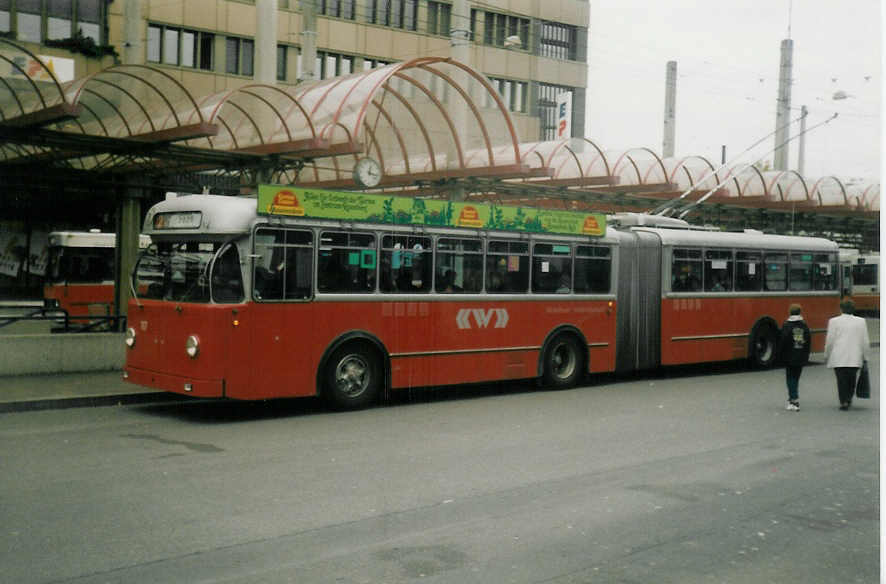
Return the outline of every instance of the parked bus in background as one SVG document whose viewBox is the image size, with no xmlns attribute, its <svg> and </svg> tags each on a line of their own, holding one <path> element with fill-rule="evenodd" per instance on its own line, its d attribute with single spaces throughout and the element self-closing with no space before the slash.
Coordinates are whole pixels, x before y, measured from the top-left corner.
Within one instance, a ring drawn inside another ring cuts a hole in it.
<svg viewBox="0 0 886 584">
<path fill-rule="evenodd" d="M 71 316 L 107 316 L 115 314 L 114 299 L 115 234 L 95 230 L 86 232 L 76 231 L 56 231 L 48 234 L 49 258 L 44 287 L 44 303 L 46 307 L 63 309 Z M 141 235 L 139 245 L 144 250 L 150 242 L 150 237 Z"/>
<path fill-rule="evenodd" d="M 879 253 L 871 253 L 867 254 L 860 254 L 853 258 L 851 265 L 851 286 L 850 295 L 855 304 L 857 312 L 865 312 L 879 314 L 880 300 L 879 290 L 880 286 Z"/>
<path fill-rule="evenodd" d="M 319 395 L 341 408 L 363 407 L 393 389 L 539 377 L 549 387 L 572 387 L 588 373 L 636 371 L 670 365 L 741 359 L 766 367 L 775 361 L 779 325 L 793 302 L 800 302 L 813 335 L 813 350 L 823 350 L 827 320 L 839 312 L 838 246 L 826 239 L 698 230 L 679 220 L 639 215 L 603 215 L 262 185 L 257 198 L 190 195 L 166 200 L 148 210 L 143 229 L 153 243 L 139 258 L 132 279 L 136 294 L 129 305 L 124 378 L 136 384 L 194 396 L 257 399 Z"/>
</svg>

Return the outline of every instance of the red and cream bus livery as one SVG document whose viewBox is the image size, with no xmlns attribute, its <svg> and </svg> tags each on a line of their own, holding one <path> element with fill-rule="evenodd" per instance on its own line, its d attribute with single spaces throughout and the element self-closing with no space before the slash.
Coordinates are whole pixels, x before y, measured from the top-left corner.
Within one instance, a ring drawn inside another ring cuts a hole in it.
<svg viewBox="0 0 886 584">
<path fill-rule="evenodd" d="M 70 316 L 106 316 L 115 314 L 114 299 L 115 234 L 96 231 L 56 231 L 49 234 L 49 259 L 44 291 L 44 302 L 47 307 L 64 309 Z M 141 235 L 139 245 L 142 250 L 151 242 L 149 236 Z"/>
<path fill-rule="evenodd" d="M 588 372 L 630 371 L 672 364 L 746 358 L 766 366 L 773 362 L 776 334 L 791 302 L 801 302 L 818 348 L 827 319 L 838 311 L 837 245 L 821 239 L 691 230 L 684 222 L 629 216 L 607 218 L 602 215 L 261 185 L 258 198 L 187 195 L 161 202 L 147 213 L 144 230 L 154 243 L 141 255 L 132 278 L 136 296 L 129 304 L 125 378 L 132 383 L 195 396 L 252 399 L 321 395 L 338 407 L 362 407 L 392 389 L 538 377 L 554 388 L 574 385 Z M 299 202 L 299 214 L 276 213 L 282 189 Z"/>
</svg>

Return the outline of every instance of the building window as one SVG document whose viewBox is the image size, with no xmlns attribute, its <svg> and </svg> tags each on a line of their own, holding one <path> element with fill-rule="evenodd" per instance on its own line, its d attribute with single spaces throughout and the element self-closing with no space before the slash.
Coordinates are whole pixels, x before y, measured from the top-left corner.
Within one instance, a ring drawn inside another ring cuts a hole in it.
<svg viewBox="0 0 886 584">
<path fill-rule="evenodd" d="M 11 14 L 10 10 L 11 4 L 11 0 L 0 0 L 0 32 L 9 32 L 11 29 Z"/>
<path fill-rule="evenodd" d="M 101 17 L 103 0 L 77 0 L 76 4 L 77 8 L 76 13 L 77 17 L 75 25 L 84 37 L 92 38 L 96 44 L 100 44 L 102 19 Z"/>
<path fill-rule="evenodd" d="M 318 12 L 324 15 L 353 20 L 355 19 L 356 12 L 355 8 L 356 4 L 356 0 L 320 0 L 318 4 Z"/>
<path fill-rule="evenodd" d="M 489 78 L 490 81 L 497 90 L 509 111 L 514 112 L 523 113 L 527 112 L 528 83 L 523 81 L 518 81 L 495 78 Z M 485 105 L 488 107 L 495 107 L 495 102 L 490 98 Z"/>
<path fill-rule="evenodd" d="M 557 125 L 558 123 L 557 100 L 558 95 L 565 92 L 572 93 L 574 98 L 574 88 L 543 83 L 542 82 L 539 86 L 538 106 L 540 122 L 540 140 L 544 141 L 557 139 Z"/>
<path fill-rule="evenodd" d="M 428 24 L 427 33 L 445 36 L 450 36 L 451 24 L 451 12 L 452 6 L 450 4 L 429 0 L 428 5 Z"/>
<path fill-rule="evenodd" d="M 277 51 L 276 68 L 277 66 L 276 79 L 279 81 L 285 81 L 287 74 L 287 56 L 288 54 L 287 47 L 283 45 L 277 45 Z"/>
<path fill-rule="evenodd" d="M 355 57 L 347 55 L 318 51 L 317 54 L 315 73 L 319 79 L 326 79 L 334 77 L 348 75 L 354 71 L 353 62 Z"/>
<path fill-rule="evenodd" d="M 0 32 L 15 32 L 16 39 L 27 42 L 41 43 L 47 40 L 55 40 L 72 38 L 79 32 L 85 37 L 92 39 L 97 45 L 101 45 L 101 37 L 102 25 L 105 19 L 105 2 L 101 0 L 15 0 L 0 0 Z"/>
<path fill-rule="evenodd" d="M 418 0 L 369 0 L 368 5 L 370 11 L 368 20 L 372 23 L 387 26 L 409 30 L 416 30 L 417 18 L 417 6 Z"/>
<path fill-rule="evenodd" d="M 212 52 L 214 35 L 203 32 L 155 24 L 148 25 L 147 61 L 152 62 L 208 70 L 212 70 Z"/>
<path fill-rule="evenodd" d="M 575 60 L 577 55 L 577 28 L 574 26 L 550 22 L 546 22 L 541 23 L 539 44 L 540 43 L 539 55 L 561 60 Z"/>
<path fill-rule="evenodd" d="M 376 68 L 385 66 L 391 64 L 390 62 L 375 59 L 365 58 L 363 62 L 363 70 L 366 71 Z"/>
<path fill-rule="evenodd" d="M 16 4 L 17 8 L 17 16 L 16 20 L 17 28 L 17 38 L 22 41 L 36 43 L 41 43 L 43 39 L 42 34 L 41 4 L 40 0 L 18 0 Z"/>
<path fill-rule="evenodd" d="M 246 39 L 235 37 L 226 37 L 226 73 L 247 76 L 252 76 L 254 71 L 254 41 L 250 39 Z"/>
<path fill-rule="evenodd" d="M 504 47 L 506 38 L 513 36 L 519 37 L 523 48 L 528 46 L 530 20 L 525 18 L 486 11 L 483 16 L 484 27 L 483 42 L 485 44 Z M 475 19 L 472 12 L 472 33 L 475 29 Z"/>
</svg>

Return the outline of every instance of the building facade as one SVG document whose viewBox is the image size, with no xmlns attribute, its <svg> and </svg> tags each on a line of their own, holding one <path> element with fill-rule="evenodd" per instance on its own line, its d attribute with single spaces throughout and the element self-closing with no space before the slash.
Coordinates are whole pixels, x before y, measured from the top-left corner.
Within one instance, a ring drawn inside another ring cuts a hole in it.
<svg viewBox="0 0 886 584">
<path fill-rule="evenodd" d="M 584 136 L 587 81 L 587 37 L 590 9 L 588 0 L 313 0 L 313 16 L 306 0 L 0 0 L 0 33 L 21 43 L 35 54 L 57 58 L 79 78 L 118 62 L 144 63 L 161 69 L 182 82 L 193 95 L 206 95 L 258 82 L 257 71 L 263 68 L 277 72 L 260 81 L 294 86 L 306 78 L 328 78 L 412 58 L 432 56 L 456 57 L 487 76 L 507 103 L 522 141 L 549 140 L 558 137 L 558 96 L 571 95 L 571 136 Z M 305 66 L 301 50 L 312 39 L 317 51 L 313 69 Z M 466 50 L 454 50 L 452 32 L 467 36 Z M 276 36 L 270 43 L 262 35 Z"/>
</svg>

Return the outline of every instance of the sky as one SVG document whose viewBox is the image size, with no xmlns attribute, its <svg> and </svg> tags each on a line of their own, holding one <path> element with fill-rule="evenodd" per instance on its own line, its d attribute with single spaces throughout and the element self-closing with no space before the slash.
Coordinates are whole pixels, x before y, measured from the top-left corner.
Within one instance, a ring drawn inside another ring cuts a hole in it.
<svg viewBox="0 0 886 584">
<path fill-rule="evenodd" d="M 731 2 L 704 0 L 590 0 L 589 61 L 586 136 L 608 152 L 643 146 L 662 153 L 666 62 L 677 61 L 675 157 L 700 155 L 719 165 L 722 145 L 726 146 L 726 161 L 752 163 L 760 159 L 772 161 L 774 134 L 743 156 L 738 155 L 775 130 L 781 42 L 788 37 L 793 40 L 791 120 L 799 118 L 801 105 L 808 107 L 807 129 L 837 113 L 837 119 L 806 133 L 804 176 L 814 178 L 832 175 L 846 181 L 881 181 L 881 94 L 884 86 L 881 53 L 883 19 L 879 0 L 738 0 Z M 797 169 L 799 139 L 790 142 L 789 168 Z M 799 132 L 800 124 L 791 125 L 792 136 Z M 832 99 L 840 91 L 846 99 Z"/>
</svg>

